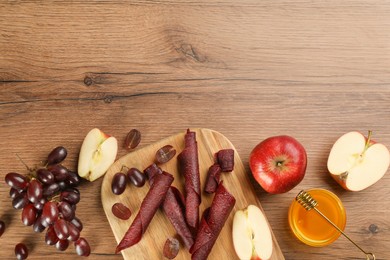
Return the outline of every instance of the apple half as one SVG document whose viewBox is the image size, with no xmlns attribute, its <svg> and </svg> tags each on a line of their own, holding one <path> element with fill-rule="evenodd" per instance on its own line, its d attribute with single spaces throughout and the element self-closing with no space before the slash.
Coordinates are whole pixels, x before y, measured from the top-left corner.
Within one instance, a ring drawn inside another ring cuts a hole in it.
<svg viewBox="0 0 390 260">
<path fill-rule="evenodd" d="M 371 132 L 370 130 L 367 138 L 359 132 L 353 131 L 343 135 L 336 141 L 331 150 L 329 155 L 327 164 L 328 170 L 331 175 L 344 189 L 352 191 L 360 191 L 372 185 L 382 178 L 386 172 L 390 164 L 390 154 L 388 149 L 383 144 L 377 143 L 371 140 Z"/>
<path fill-rule="evenodd" d="M 270 228 L 264 214 L 257 206 L 250 205 L 245 209 L 236 211 L 233 220 L 232 234 L 234 247 L 236 253 L 240 260 L 245 260 L 254 259 L 261 260 L 270 259 L 273 251 L 273 242 Z"/>
<path fill-rule="evenodd" d="M 79 156 L 78 165 L 78 173 L 81 177 L 86 179 L 90 181 L 94 181 L 103 175 L 114 162 L 116 158 L 118 147 L 117 141 L 115 137 L 110 136 L 106 134 L 97 128 L 94 128 L 87 134 L 82 144 Z"/>
</svg>

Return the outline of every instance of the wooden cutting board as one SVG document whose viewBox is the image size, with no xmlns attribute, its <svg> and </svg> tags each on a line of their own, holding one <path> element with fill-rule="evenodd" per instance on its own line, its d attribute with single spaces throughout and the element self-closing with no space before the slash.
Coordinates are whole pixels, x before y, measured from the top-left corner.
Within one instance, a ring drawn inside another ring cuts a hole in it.
<svg viewBox="0 0 390 260">
<path fill-rule="evenodd" d="M 110 167 L 105 176 L 102 184 L 101 195 L 103 207 L 117 242 L 121 240 L 138 212 L 141 203 L 149 188 L 148 183 L 139 188 L 129 184 L 122 195 L 114 195 L 111 190 L 111 182 L 114 174 L 120 171 L 122 166 L 135 167 L 142 171 L 153 162 L 156 151 L 165 145 L 170 144 L 178 151 L 171 161 L 159 166 L 164 170 L 172 174 L 175 178 L 173 185 L 183 192 L 184 188 L 184 178 L 178 174 L 177 157 L 184 147 L 184 141 L 185 129 L 183 132 L 164 139 L 150 145 L 135 150 L 119 159 Z M 231 233 L 234 211 L 247 207 L 250 203 L 256 205 L 262 210 L 248 175 L 238 154 L 231 142 L 221 134 L 209 129 L 190 129 L 196 132 L 202 190 L 207 176 L 208 169 L 214 162 L 214 154 L 222 149 L 230 148 L 234 149 L 235 164 L 234 171 L 230 173 L 222 173 L 221 178 L 226 188 L 236 198 L 236 204 L 224 226 L 210 254 L 208 259 L 238 259 L 234 250 Z M 122 251 L 123 257 L 127 259 L 163 259 L 163 247 L 167 238 L 176 235 L 174 228 L 161 210 L 158 210 L 142 239 L 139 243 L 132 247 Z M 120 220 L 111 213 L 111 206 L 117 202 L 121 202 L 130 208 L 132 215 L 129 220 Z M 199 209 L 201 213 L 210 206 L 214 195 L 202 194 L 202 202 Z M 274 249 L 271 259 L 285 259 L 273 234 Z M 190 259 L 190 255 L 185 247 L 181 246 L 180 251 L 176 259 Z"/>
</svg>

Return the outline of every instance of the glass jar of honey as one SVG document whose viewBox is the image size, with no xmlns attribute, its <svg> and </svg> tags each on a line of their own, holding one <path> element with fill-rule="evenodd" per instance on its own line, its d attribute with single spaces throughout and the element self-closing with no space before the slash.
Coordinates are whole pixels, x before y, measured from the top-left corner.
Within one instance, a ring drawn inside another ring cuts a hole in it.
<svg viewBox="0 0 390 260">
<path fill-rule="evenodd" d="M 288 214 L 288 219 L 289 225 L 293 233 L 299 240 L 308 245 L 318 247 L 322 247 L 331 244 L 340 236 L 340 232 L 338 231 L 319 214 L 313 209 L 308 211 L 294 199 L 294 200 L 290 206 Z M 320 211 L 342 230 L 344 230 L 346 223 L 346 213 L 341 201 L 334 193 L 324 189 L 312 189 L 307 191 L 318 203 L 316 208 Z"/>
</svg>

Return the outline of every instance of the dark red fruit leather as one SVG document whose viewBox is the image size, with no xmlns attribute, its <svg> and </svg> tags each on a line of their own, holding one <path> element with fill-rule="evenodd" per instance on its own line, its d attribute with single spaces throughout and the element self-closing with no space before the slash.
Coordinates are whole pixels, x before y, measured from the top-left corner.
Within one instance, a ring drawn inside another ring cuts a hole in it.
<svg viewBox="0 0 390 260">
<path fill-rule="evenodd" d="M 190 249 L 193 244 L 194 240 L 189 228 L 186 223 L 184 214 L 185 210 L 184 200 L 182 195 L 179 190 L 175 186 L 171 186 L 168 191 L 163 204 L 163 210 L 165 214 L 179 235 L 182 239 L 185 246 Z M 152 185 L 156 176 L 162 173 L 162 171 L 156 164 L 152 164 L 144 170 L 148 177 L 151 185 Z"/>
<path fill-rule="evenodd" d="M 185 214 L 187 223 L 194 232 L 196 232 L 199 224 L 199 206 L 201 202 L 200 178 L 199 174 L 199 170 L 198 151 L 196 139 L 196 132 L 191 132 L 188 128 L 185 138 L 185 147 L 182 152 L 178 155 L 179 169 L 183 175 L 185 179 L 185 200 L 186 210 Z"/>
<path fill-rule="evenodd" d="M 140 210 L 139 211 L 133 222 L 117 247 L 115 253 L 117 253 L 139 242 L 141 239 L 157 210 L 164 200 L 167 193 L 174 179 L 172 175 L 168 173 L 164 172 L 155 176 L 154 181 L 144 199 L 141 204 Z"/>
<path fill-rule="evenodd" d="M 221 168 L 219 165 L 220 164 L 215 164 L 211 166 L 210 167 L 208 171 L 207 178 L 205 186 L 205 192 L 210 194 L 215 192 L 217 189 L 219 182 L 220 182 Z"/>
<path fill-rule="evenodd" d="M 222 170 L 222 172 L 229 172 L 233 171 L 234 167 L 234 150 L 232 149 L 222 149 L 224 150 L 220 150 L 217 154 L 217 160 Z"/>
<path fill-rule="evenodd" d="M 198 231 L 195 241 L 193 245 L 190 250 L 193 260 L 205 260 L 208 256 L 226 221 L 235 204 L 235 199 L 224 187 L 221 182 L 218 187 L 213 200 L 210 208 L 206 209 L 203 215 Z"/>
</svg>

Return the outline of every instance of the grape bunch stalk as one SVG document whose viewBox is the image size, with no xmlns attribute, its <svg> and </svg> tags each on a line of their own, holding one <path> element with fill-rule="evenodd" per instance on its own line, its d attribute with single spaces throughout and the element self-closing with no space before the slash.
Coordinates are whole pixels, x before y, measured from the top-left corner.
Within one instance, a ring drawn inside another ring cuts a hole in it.
<svg viewBox="0 0 390 260">
<path fill-rule="evenodd" d="M 49 245 L 54 245 L 59 251 L 64 251 L 68 248 L 70 243 L 74 243 L 76 253 L 81 256 L 88 256 L 90 253 L 90 247 L 86 239 L 80 236 L 83 226 L 82 222 L 76 216 L 76 206 L 80 199 L 80 193 L 77 187 L 81 180 L 78 174 L 68 169 L 61 164 L 65 159 L 67 155 L 67 150 L 62 146 L 58 146 L 49 153 L 46 163 L 43 167 L 33 169 L 26 166 L 29 172 L 25 175 L 13 172 L 8 173 L 5 177 L 5 182 L 11 187 L 9 193 L 12 200 L 12 206 L 18 210 L 22 210 L 21 217 L 22 223 L 27 226 L 32 226 L 34 232 L 44 232 L 46 229 L 45 242 Z M 18 256 L 24 255 L 16 252 L 19 246 L 15 248 L 15 253 L 18 259 L 26 259 Z M 22 246 L 23 251 L 28 250 Z"/>
</svg>

